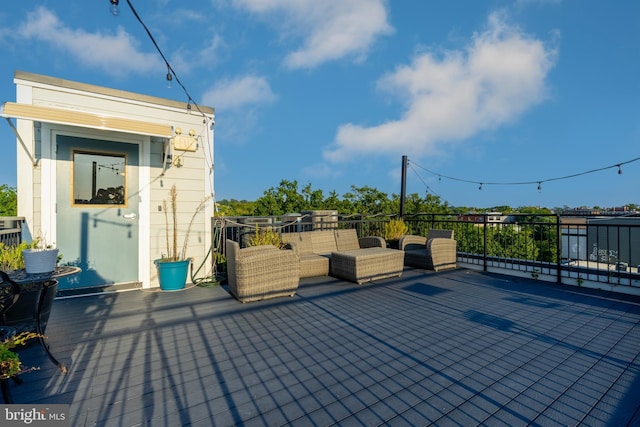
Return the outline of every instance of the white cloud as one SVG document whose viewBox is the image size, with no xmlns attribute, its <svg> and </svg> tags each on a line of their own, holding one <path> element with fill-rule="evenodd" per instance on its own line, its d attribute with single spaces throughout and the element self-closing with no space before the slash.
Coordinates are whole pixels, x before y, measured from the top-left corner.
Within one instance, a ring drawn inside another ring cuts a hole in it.
<svg viewBox="0 0 640 427">
<path fill-rule="evenodd" d="M 155 53 L 143 53 L 138 50 L 135 41 L 123 28 L 119 27 L 114 35 L 87 32 L 81 29 L 72 29 L 65 26 L 54 13 L 44 7 L 40 7 L 28 14 L 27 21 L 17 28 L 13 36 L 41 41 L 47 43 L 72 55 L 79 63 L 94 68 L 100 69 L 111 75 L 124 75 L 130 73 L 143 74 L 153 70 L 162 69 L 162 63 Z"/>
<path fill-rule="evenodd" d="M 233 79 L 221 80 L 204 93 L 202 103 L 216 108 L 216 134 L 221 137 L 221 141 L 232 141 L 238 144 L 245 143 L 253 132 L 259 131 L 258 126 L 259 107 L 270 104 L 276 101 L 277 97 L 273 92 L 268 82 L 263 76 L 247 75 Z"/>
<path fill-rule="evenodd" d="M 235 0 L 234 4 L 258 15 L 273 18 L 273 22 L 280 28 L 284 37 L 303 38 L 302 46 L 285 57 L 285 65 L 291 69 L 312 68 L 326 62 L 348 57 L 363 58 L 378 37 L 392 33 L 393 29 L 387 21 L 387 13 L 384 0 L 351 0 L 329 1 L 307 0 Z"/>
<path fill-rule="evenodd" d="M 225 56 L 227 46 L 223 38 L 217 34 L 213 34 L 209 39 L 202 39 L 207 43 L 198 50 L 192 50 L 190 45 L 186 48 L 182 48 L 171 55 L 170 63 L 175 71 L 180 75 L 191 72 L 193 69 L 202 67 L 209 69 L 216 67 L 221 60 L 220 58 Z"/>
<path fill-rule="evenodd" d="M 358 154 L 382 154 L 397 153 L 418 155 L 437 152 L 445 144 L 466 139 L 480 132 L 498 127 L 516 119 L 527 109 L 543 100 L 546 95 L 545 79 L 555 60 L 555 50 L 546 47 L 541 41 L 531 38 L 516 28 L 505 23 L 504 16 L 493 14 L 489 16 L 487 30 L 475 34 L 465 50 L 449 52 L 439 56 L 428 52 L 417 55 L 410 64 L 397 67 L 395 71 L 381 78 L 378 82 L 379 89 L 389 92 L 404 102 L 404 111 L 399 119 L 371 127 L 366 127 L 350 123 L 340 126 L 334 141 L 324 152 L 325 159 L 334 162 L 356 158 Z"/>
<path fill-rule="evenodd" d="M 268 82 L 264 77 L 248 75 L 229 80 L 222 80 L 218 82 L 203 95 L 203 104 L 210 105 L 222 111 L 233 111 L 245 108 L 252 108 L 259 105 L 269 104 L 275 101 L 277 97 L 272 91 Z"/>
</svg>

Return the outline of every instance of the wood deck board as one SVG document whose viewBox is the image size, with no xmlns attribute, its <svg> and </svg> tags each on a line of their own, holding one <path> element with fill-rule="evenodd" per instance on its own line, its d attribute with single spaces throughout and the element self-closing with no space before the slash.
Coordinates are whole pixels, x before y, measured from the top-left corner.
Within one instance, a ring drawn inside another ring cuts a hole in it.
<svg viewBox="0 0 640 427">
<path fill-rule="evenodd" d="M 47 332 L 53 353 L 70 368 L 68 375 L 60 375 L 37 345 L 21 350 L 24 364 L 41 366 L 41 370 L 25 375 L 22 385 L 11 385 L 16 403 L 69 403 L 73 425 L 156 426 L 197 425 L 340 425 L 345 424 L 442 425 L 557 423 L 577 425 L 616 425 L 640 421 L 640 395 L 629 391 L 640 389 L 640 298 L 460 269 L 435 274 L 407 268 L 402 276 L 360 286 L 328 277 L 303 279 L 296 297 L 242 304 L 233 299 L 224 288 L 197 288 L 171 293 L 137 291 L 55 300 Z"/>
</svg>

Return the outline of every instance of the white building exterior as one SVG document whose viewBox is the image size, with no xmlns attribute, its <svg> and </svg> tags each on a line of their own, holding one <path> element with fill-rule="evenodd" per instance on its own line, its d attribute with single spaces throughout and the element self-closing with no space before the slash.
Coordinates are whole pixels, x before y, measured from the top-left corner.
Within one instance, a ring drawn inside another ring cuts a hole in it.
<svg viewBox="0 0 640 427">
<path fill-rule="evenodd" d="M 56 244 L 63 256 L 63 263 L 81 266 L 83 273 L 62 287 L 157 287 L 157 276 L 153 260 L 167 253 L 163 201 L 168 199 L 170 188 L 175 185 L 178 192 L 178 212 L 179 246 L 181 246 L 189 224 L 199 203 L 214 194 L 213 159 L 213 127 L 215 112 L 212 107 L 190 106 L 185 103 L 19 71 L 15 71 L 16 101 L 3 103 L 1 115 L 16 132 L 18 176 L 18 215 L 26 218 L 27 232 L 34 237 L 43 237 L 47 242 Z M 190 230 L 187 256 L 193 257 L 195 267 L 203 263 L 211 241 L 211 218 L 213 214 L 213 200 L 196 216 Z"/>
</svg>

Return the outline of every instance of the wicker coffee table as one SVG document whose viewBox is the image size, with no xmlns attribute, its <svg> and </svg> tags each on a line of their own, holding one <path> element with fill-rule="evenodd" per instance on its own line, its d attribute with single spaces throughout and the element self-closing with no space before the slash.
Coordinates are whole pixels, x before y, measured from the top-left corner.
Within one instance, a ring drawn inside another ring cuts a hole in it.
<svg viewBox="0 0 640 427">
<path fill-rule="evenodd" d="M 360 284 L 379 279 L 394 277 L 400 277 L 403 271 L 404 257 L 404 251 L 385 248 L 374 247 L 370 248 L 336 252 L 332 252 L 330 264 L 332 276 Z"/>
</svg>

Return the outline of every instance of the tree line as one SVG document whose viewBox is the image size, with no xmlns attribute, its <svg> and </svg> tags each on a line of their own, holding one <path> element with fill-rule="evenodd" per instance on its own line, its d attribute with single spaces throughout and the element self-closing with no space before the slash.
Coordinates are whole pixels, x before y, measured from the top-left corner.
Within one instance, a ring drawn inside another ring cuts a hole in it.
<svg viewBox="0 0 640 427">
<path fill-rule="evenodd" d="M 238 200 L 220 200 L 217 204 L 218 214 L 228 216 L 277 216 L 311 210 L 335 210 L 341 215 L 359 214 L 366 215 L 395 215 L 399 213 L 400 207 L 400 194 L 389 194 L 368 186 L 358 187 L 352 185 L 351 190 L 340 197 L 334 190 L 325 195 L 322 190 L 313 188 L 310 183 L 300 188 L 297 181 L 281 180 L 279 187 L 272 187 L 264 191 L 263 195 L 254 201 Z M 553 212 L 547 208 L 529 207 L 519 207 L 515 210 L 508 206 L 498 206 L 485 209 L 480 209 L 463 206 L 459 207 L 451 206 L 437 195 L 429 194 L 421 196 L 417 193 L 412 193 L 405 196 L 404 213 L 409 214 L 460 214 L 470 212 L 498 211 L 505 214 L 513 212 L 536 214 L 548 214 Z"/>
</svg>

